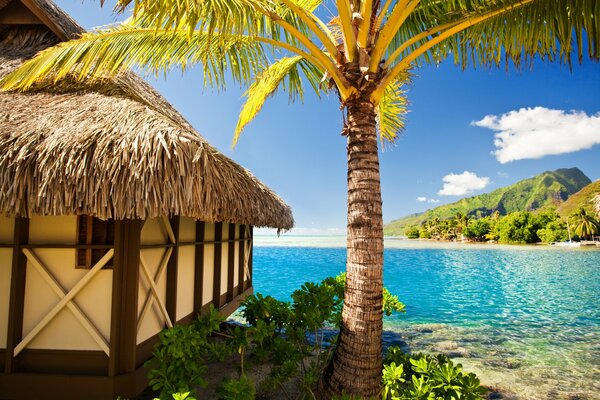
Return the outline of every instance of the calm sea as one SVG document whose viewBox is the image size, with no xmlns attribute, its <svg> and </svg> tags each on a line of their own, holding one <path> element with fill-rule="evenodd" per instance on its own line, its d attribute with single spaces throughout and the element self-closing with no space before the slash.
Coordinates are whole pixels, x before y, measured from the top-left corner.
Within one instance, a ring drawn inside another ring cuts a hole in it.
<svg viewBox="0 0 600 400">
<path fill-rule="evenodd" d="M 384 274 L 385 285 L 407 305 L 407 313 L 386 318 L 384 338 L 386 345 L 399 345 L 411 352 L 440 352 L 448 354 L 468 370 L 477 373 L 486 385 L 497 387 L 522 399 L 600 399 L 600 250 L 562 249 L 539 246 L 466 245 L 386 239 Z M 345 269 L 345 237 L 256 236 L 254 255 L 254 291 L 287 300 L 292 292 L 306 281 L 317 281 L 337 274 Z"/>
</svg>

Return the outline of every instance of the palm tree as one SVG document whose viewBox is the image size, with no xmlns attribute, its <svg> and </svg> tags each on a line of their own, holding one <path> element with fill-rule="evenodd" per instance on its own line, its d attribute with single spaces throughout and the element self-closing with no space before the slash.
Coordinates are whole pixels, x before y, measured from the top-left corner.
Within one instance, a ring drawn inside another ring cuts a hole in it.
<svg viewBox="0 0 600 400">
<path fill-rule="evenodd" d="M 464 239 L 463 232 L 467 227 L 469 224 L 469 216 L 460 212 L 457 212 L 454 217 L 456 221 L 457 225 L 456 226 L 456 236 L 461 238 L 459 239 Z"/>
<path fill-rule="evenodd" d="M 494 67 L 512 61 L 516 66 L 529 65 L 536 56 L 569 64 L 574 53 L 581 61 L 584 51 L 592 58 L 600 58 L 600 31 L 597 26 L 598 0 L 337 0 L 322 4 L 322 0 L 117 0 L 117 12 L 132 13 L 132 18 L 122 25 L 98 31 L 46 50 L 4 79 L 2 84 L 5 89 L 25 89 L 42 85 L 45 77 L 54 80 L 63 78 L 96 81 L 115 76 L 125 68 L 136 66 L 151 72 L 167 70 L 174 66 L 202 65 L 206 84 L 224 87 L 226 74 L 236 82 L 249 85 L 246 102 L 240 114 L 234 137 L 234 144 L 244 128 L 260 110 L 267 98 L 279 88 L 288 90 L 292 99 L 301 97 L 306 83 L 318 92 L 330 90 L 336 92 L 346 116 L 342 131 L 347 138 L 348 182 L 347 283 L 339 345 L 323 382 L 323 392 L 327 396 L 344 392 L 368 397 L 377 395 L 381 383 L 382 331 L 383 231 L 378 150 L 378 139 L 393 141 L 402 127 L 406 102 L 404 89 L 411 76 L 410 70 L 426 64 L 437 64 L 450 56 L 464 68 L 470 64 Z M 323 21 L 320 15 L 337 13 L 331 21 Z"/>
<path fill-rule="evenodd" d="M 577 235 L 581 238 L 590 238 L 599 232 L 600 226 L 594 215 L 589 213 L 583 208 L 579 208 L 572 216 L 575 224 L 575 231 Z"/>
<path fill-rule="evenodd" d="M 596 194 L 594 199 L 596 215 L 600 221 L 600 193 Z"/>
</svg>

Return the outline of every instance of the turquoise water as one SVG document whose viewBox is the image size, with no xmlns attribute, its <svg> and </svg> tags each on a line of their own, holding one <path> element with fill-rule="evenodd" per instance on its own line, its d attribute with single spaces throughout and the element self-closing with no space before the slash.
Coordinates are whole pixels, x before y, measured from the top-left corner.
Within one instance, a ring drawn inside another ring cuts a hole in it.
<svg viewBox="0 0 600 400">
<path fill-rule="evenodd" d="M 486 385 L 496 387 L 523 399 L 562 399 L 575 398 L 600 399 L 600 251 L 573 250 L 542 247 L 456 245 L 399 241 L 386 241 L 384 276 L 385 285 L 407 305 L 407 313 L 385 319 L 385 345 L 399 345 L 410 351 L 444 352 L 478 374 Z M 254 253 L 254 291 L 285 299 L 305 281 L 315 281 L 338 274 L 345 267 L 344 239 L 323 238 L 319 239 L 277 240 L 257 238 Z"/>
</svg>

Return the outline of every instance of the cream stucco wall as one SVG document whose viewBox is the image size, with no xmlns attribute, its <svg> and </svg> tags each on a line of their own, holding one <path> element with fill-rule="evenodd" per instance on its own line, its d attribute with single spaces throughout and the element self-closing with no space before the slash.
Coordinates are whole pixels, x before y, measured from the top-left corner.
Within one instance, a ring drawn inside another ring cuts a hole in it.
<svg viewBox="0 0 600 400">
<path fill-rule="evenodd" d="M 239 280 L 239 255 L 240 243 L 236 241 L 235 245 L 234 256 L 234 287 L 238 286 Z"/>
<path fill-rule="evenodd" d="M 142 320 L 138 321 L 138 327 L 137 344 L 141 343 L 157 334 L 166 326 L 165 321 L 155 301 L 152 307 Z M 150 244 L 164 244 L 169 243 L 167 232 L 161 222 L 159 218 L 145 220 L 141 233 L 141 245 Z M 154 278 L 159 268 L 164 255 L 167 250 L 163 248 L 155 249 L 142 249 L 140 255 L 147 264 L 150 275 Z M 138 296 L 138 317 L 140 316 L 145 301 L 148 296 L 151 296 L 149 287 L 144 275 L 140 270 L 140 278 Z M 162 304 L 166 304 L 166 266 L 156 284 L 160 300 Z"/>
<path fill-rule="evenodd" d="M 0 215 L 0 243 L 8 244 L 12 243 L 13 239 L 14 223 L 14 218 L 10 217 L 11 218 Z"/>
<path fill-rule="evenodd" d="M 204 247 L 204 263 L 203 292 L 202 306 L 211 302 L 213 298 L 214 267 L 214 244 L 206 244 Z M 215 237 L 215 225 L 211 223 L 205 223 L 205 230 L 204 241 L 213 241 Z"/>
<path fill-rule="evenodd" d="M 194 311 L 194 290 L 195 268 L 195 246 L 182 246 L 179 248 L 178 263 L 178 272 L 177 309 L 177 320 L 186 317 Z M 196 238 L 196 221 L 191 218 L 183 217 L 180 220 L 179 238 L 181 243 L 190 242 L 195 242 Z"/>
<path fill-rule="evenodd" d="M 223 243 L 221 249 L 221 290 L 220 295 L 227 293 L 228 277 L 228 251 L 229 243 L 226 243 L 226 240 L 228 240 L 229 228 L 229 223 L 223 223 L 222 238 Z"/>
<path fill-rule="evenodd" d="M 70 310 L 64 308 L 33 340 L 27 347 L 34 349 L 83 350 L 97 350 L 101 349 Z M 103 268 L 77 295 L 73 300 L 108 342 L 110 332 L 112 279 L 112 270 Z M 23 332 L 24 337 L 35 328 L 38 324 L 54 307 L 60 301 L 59 297 L 50 287 L 43 277 L 28 259 L 26 275 Z M 68 293 L 90 270 L 76 269 L 76 249 L 34 248 L 33 252 L 63 289 Z M 30 219 L 29 244 L 76 244 L 77 219 L 73 216 L 55 217 L 43 217 L 35 216 Z"/>
<path fill-rule="evenodd" d="M 5 348 L 6 346 L 8 319 L 8 314 L 10 295 L 10 288 L 12 264 L 12 249 L 8 248 L 0 248 L 0 348 Z M 11 218 L 0 216 L 0 244 L 10 244 L 13 242 L 14 218 Z"/>
</svg>

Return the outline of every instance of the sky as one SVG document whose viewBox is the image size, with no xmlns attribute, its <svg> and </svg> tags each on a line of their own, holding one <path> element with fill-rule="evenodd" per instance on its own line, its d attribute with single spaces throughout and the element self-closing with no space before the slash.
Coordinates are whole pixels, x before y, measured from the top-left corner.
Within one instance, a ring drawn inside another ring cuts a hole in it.
<svg viewBox="0 0 600 400">
<path fill-rule="evenodd" d="M 406 128 L 395 144 L 385 146 L 380 155 L 384 222 L 474 195 L 488 192 L 549 170 L 578 167 L 593 181 L 600 178 L 600 64 L 585 60 L 582 65 L 574 64 L 571 71 L 567 66 L 536 61 L 532 70 L 461 69 L 448 60 L 437 66 L 430 66 L 415 70 L 413 82 L 408 88 L 409 111 L 406 117 Z M 158 78 L 147 77 L 148 81 L 188 119 L 198 132 L 220 151 L 245 167 L 277 193 L 291 206 L 296 223 L 293 234 L 344 234 L 346 223 L 346 140 L 341 134 L 342 116 L 336 94 L 319 97 L 307 90 L 304 101 L 289 105 L 287 93 L 282 92 L 269 99 L 260 114 L 246 129 L 237 146 L 232 149 L 231 142 L 239 111 L 243 104 L 244 89 L 232 84 L 223 92 L 203 87 L 201 69 L 196 67 L 183 72 L 176 70 Z M 55 2 L 87 29 L 112 23 L 122 18 L 111 14 L 111 2 L 102 8 L 98 1 L 60 0 Z"/>
</svg>

